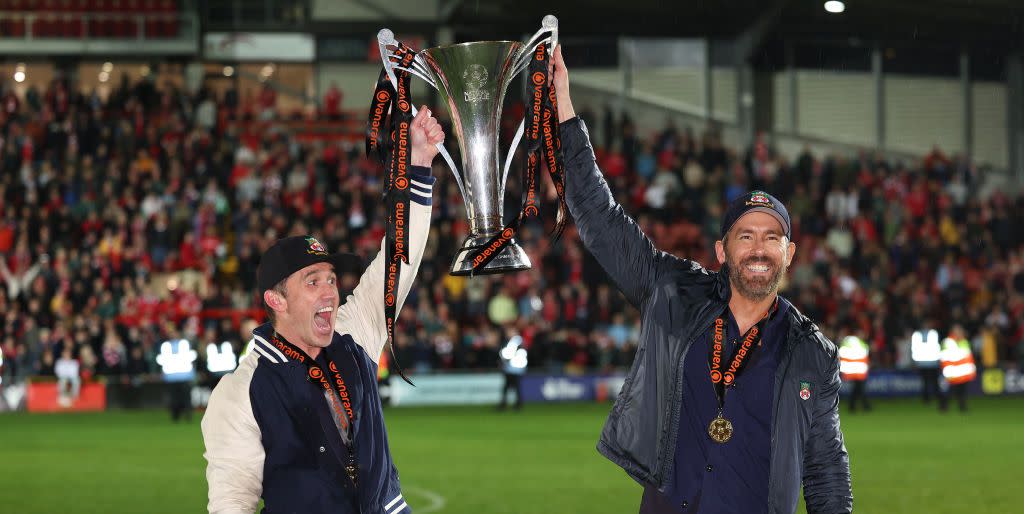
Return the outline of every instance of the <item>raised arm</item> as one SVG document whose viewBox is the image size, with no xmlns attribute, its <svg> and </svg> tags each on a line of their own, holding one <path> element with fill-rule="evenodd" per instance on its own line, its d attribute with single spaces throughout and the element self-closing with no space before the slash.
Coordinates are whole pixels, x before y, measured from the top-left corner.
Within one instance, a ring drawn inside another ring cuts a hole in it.
<svg viewBox="0 0 1024 514">
<path fill-rule="evenodd" d="M 373 361 L 377 363 L 387 339 L 385 323 L 385 308 L 383 296 L 385 255 L 383 239 L 379 252 L 360 278 L 359 283 L 340 308 L 334 328 L 340 334 L 351 334 L 356 343 L 363 347 Z M 434 180 L 428 168 L 413 167 L 411 175 L 411 188 L 412 192 L 410 205 L 409 264 L 402 263 L 398 289 L 396 313 L 400 313 L 419 269 L 430 228 L 432 187 Z"/>
<path fill-rule="evenodd" d="M 658 250 L 635 222 L 615 200 L 598 166 L 585 124 L 575 115 L 568 89 L 568 75 L 561 56 L 560 47 L 556 47 L 553 63 L 553 68 L 565 165 L 566 200 L 582 241 L 610 276 L 629 302 L 639 308 L 649 295 L 659 276 L 674 257 Z"/>
<path fill-rule="evenodd" d="M 430 228 L 432 189 L 435 180 L 430 173 L 431 162 L 438 152 L 436 145 L 444 140 L 444 133 L 427 107 L 422 105 L 413 121 L 410 131 L 412 151 L 411 159 L 410 188 L 409 239 L 408 244 L 409 264 L 402 263 L 396 301 L 396 318 L 404 303 L 419 269 Z M 335 324 L 335 330 L 341 334 L 351 334 L 356 343 L 362 346 L 372 360 L 377 363 L 387 339 L 387 330 L 385 326 L 384 283 L 385 252 L 383 239 L 380 251 L 360 279 L 358 285 L 340 308 Z"/>
</svg>

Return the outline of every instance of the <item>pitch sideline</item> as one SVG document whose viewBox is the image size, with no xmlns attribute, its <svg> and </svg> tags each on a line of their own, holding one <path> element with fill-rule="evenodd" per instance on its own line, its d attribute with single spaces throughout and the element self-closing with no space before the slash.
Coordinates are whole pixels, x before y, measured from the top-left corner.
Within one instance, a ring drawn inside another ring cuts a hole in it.
<svg viewBox="0 0 1024 514">
<path fill-rule="evenodd" d="M 417 508 L 415 512 L 422 513 L 431 513 L 438 512 L 447 505 L 444 497 L 437 493 L 426 489 L 414 486 L 410 486 L 403 488 L 406 492 L 413 493 L 427 499 L 430 503 L 426 506 L 421 508 Z"/>
</svg>

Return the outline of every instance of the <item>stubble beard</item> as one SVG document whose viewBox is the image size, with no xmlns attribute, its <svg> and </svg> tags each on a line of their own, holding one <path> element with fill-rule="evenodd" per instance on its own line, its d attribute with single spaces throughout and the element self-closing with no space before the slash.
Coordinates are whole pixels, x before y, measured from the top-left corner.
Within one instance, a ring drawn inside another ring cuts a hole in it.
<svg viewBox="0 0 1024 514">
<path fill-rule="evenodd" d="M 783 277 L 788 268 L 784 262 L 778 265 L 765 257 L 749 257 L 741 263 L 735 262 L 726 250 L 726 262 L 730 270 L 730 282 L 732 289 L 742 296 L 754 302 L 760 302 L 777 293 Z M 747 276 L 746 266 L 752 264 L 761 264 L 769 266 L 770 274 L 764 278 L 752 278 Z"/>
</svg>

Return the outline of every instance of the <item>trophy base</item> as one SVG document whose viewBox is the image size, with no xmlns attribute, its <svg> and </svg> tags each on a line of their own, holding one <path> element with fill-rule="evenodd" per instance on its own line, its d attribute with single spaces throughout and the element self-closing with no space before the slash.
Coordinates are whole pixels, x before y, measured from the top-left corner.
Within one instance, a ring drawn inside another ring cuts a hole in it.
<svg viewBox="0 0 1024 514">
<path fill-rule="evenodd" d="M 531 262 L 525 251 L 518 244 L 514 237 L 507 246 L 483 268 L 473 271 L 472 256 L 489 241 L 490 236 L 482 236 L 474 237 L 467 237 L 452 263 L 450 274 L 454 276 L 465 276 L 495 274 L 523 270 L 532 268 Z"/>
</svg>

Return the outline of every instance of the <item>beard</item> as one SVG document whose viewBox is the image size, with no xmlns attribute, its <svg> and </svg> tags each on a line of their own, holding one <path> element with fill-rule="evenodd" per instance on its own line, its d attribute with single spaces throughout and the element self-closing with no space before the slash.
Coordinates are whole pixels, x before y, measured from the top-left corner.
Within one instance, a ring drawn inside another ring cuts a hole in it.
<svg viewBox="0 0 1024 514">
<path fill-rule="evenodd" d="M 749 257 L 741 262 L 735 262 L 726 250 L 726 263 L 730 271 L 730 283 L 733 289 L 745 298 L 755 302 L 764 300 L 776 293 L 788 268 L 783 261 L 777 264 L 767 257 Z M 768 276 L 750 276 L 746 267 L 750 265 L 766 265 L 769 269 Z"/>
</svg>

